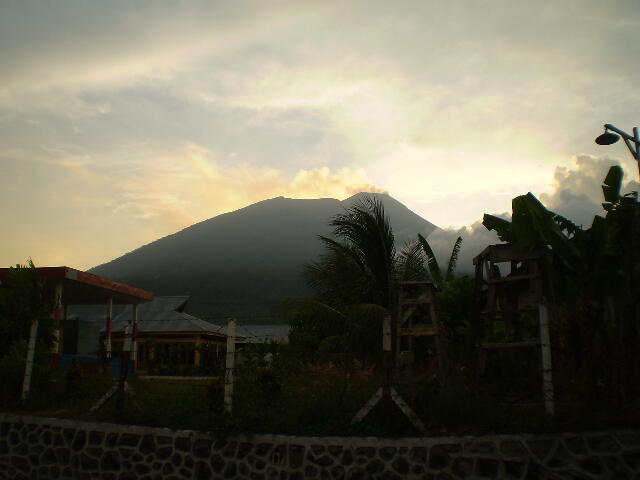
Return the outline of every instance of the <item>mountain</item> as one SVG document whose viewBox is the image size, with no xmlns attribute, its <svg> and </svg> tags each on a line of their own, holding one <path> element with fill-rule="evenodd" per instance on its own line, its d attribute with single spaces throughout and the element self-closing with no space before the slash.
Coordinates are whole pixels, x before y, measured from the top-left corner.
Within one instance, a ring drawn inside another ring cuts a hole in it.
<svg viewBox="0 0 640 480">
<path fill-rule="evenodd" d="M 202 318 L 219 321 L 230 316 L 237 317 L 240 323 L 258 323 L 269 320 L 271 309 L 284 298 L 309 295 L 308 290 L 300 277 L 304 264 L 316 259 L 322 250 L 318 235 L 330 235 L 332 229 L 327 225 L 330 219 L 367 195 L 372 195 L 381 200 L 396 236 L 398 247 L 408 240 L 415 240 L 418 232 L 427 235 L 437 228 L 388 195 L 359 193 L 343 201 L 332 199 L 294 199 L 279 197 L 259 202 L 244 208 L 208 219 L 146 245 L 89 271 L 93 273 L 150 290 L 159 295 L 189 295 L 188 312 Z"/>
</svg>

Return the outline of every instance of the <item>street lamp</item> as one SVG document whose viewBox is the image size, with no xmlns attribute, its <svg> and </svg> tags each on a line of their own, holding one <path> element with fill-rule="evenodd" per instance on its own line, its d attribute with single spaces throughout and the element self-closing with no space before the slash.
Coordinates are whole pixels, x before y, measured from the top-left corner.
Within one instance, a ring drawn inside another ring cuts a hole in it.
<svg viewBox="0 0 640 480">
<path fill-rule="evenodd" d="M 610 145 L 616 142 L 622 137 L 632 155 L 638 164 L 639 173 L 640 175 L 640 137 L 638 131 L 638 127 L 633 127 L 633 136 L 625 132 L 610 124 L 604 124 L 605 132 L 596 138 L 595 142 L 600 145 Z"/>
</svg>

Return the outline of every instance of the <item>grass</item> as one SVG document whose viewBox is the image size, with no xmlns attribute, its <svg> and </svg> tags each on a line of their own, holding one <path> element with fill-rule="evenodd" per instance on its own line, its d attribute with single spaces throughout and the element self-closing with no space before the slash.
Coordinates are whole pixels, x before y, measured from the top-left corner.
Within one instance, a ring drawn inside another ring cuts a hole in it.
<svg viewBox="0 0 640 480">
<path fill-rule="evenodd" d="M 258 369 L 238 375 L 235 385 L 233 412 L 229 414 L 224 411 L 222 403 L 223 380 L 130 379 L 130 384 L 135 393 L 135 402 L 125 398 L 124 408 L 118 408 L 114 398 L 93 415 L 87 412 L 116 381 L 107 375 L 84 372 L 53 376 L 35 392 L 26 410 L 40 415 L 162 427 L 208 431 L 217 437 L 241 433 L 266 433 L 296 435 L 373 436 L 411 436 L 420 434 L 395 406 L 388 408 L 381 402 L 359 423 L 352 425 L 350 420 L 381 385 L 381 377 L 368 369 L 344 369 L 328 364 L 301 368 L 294 374 L 282 375 L 268 369 Z M 397 386 L 397 390 L 418 415 L 431 435 L 572 431 L 636 427 L 640 426 L 640 405 L 636 402 L 619 409 L 608 409 L 587 399 L 567 405 L 558 402 L 556 418 L 552 421 L 545 417 L 541 405 L 523 405 L 504 403 L 488 392 L 471 388 L 471 381 L 462 375 L 443 382 L 433 377 L 424 378 L 419 382 Z"/>
</svg>

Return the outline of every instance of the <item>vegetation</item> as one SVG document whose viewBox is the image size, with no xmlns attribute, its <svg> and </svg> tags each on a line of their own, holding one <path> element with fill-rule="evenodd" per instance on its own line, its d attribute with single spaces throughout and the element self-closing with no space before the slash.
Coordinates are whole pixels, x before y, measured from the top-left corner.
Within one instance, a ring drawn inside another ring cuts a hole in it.
<svg viewBox="0 0 640 480">
<path fill-rule="evenodd" d="M 447 268 L 445 273 L 442 272 L 435 256 L 427 240 L 420 234 L 418 234 L 418 243 L 423 250 L 426 259 L 426 263 L 433 282 L 438 289 L 444 289 L 454 278 L 454 272 L 457 262 L 458 256 L 462 243 L 462 238 L 458 237 L 455 242 L 448 263 Z"/>
<path fill-rule="evenodd" d="M 431 279 L 438 288 L 437 302 L 442 354 L 447 357 L 447 368 L 418 372 L 395 387 L 432 433 L 542 431 L 640 426 L 640 257 L 640 210 L 636 193 L 620 194 L 622 170 L 613 166 L 603 182 L 605 216 L 596 216 L 589 230 L 578 228 L 570 220 L 546 209 L 531 193 L 514 198 L 511 221 L 485 214 L 484 226 L 497 232 L 501 240 L 548 252 L 544 269 L 545 295 L 551 307 L 551 331 L 557 416 L 552 419 L 545 416 L 538 396 L 526 399 L 528 405 L 503 402 L 488 385 L 504 391 L 523 368 L 519 357 L 504 354 L 500 374 L 484 383 L 476 376 L 477 338 L 472 319 L 474 280 L 453 275 L 462 239 L 455 241 L 446 269 L 441 269 L 426 238 L 418 236 L 416 242 L 396 252 L 394 236 L 381 204 L 371 198 L 332 219 L 334 238 L 322 237 L 325 253 L 306 269 L 305 277 L 318 295 L 312 299 L 288 299 L 279 309 L 291 326 L 290 344 L 246 345 L 237 373 L 232 414 L 223 410 L 223 383 L 220 378 L 206 381 L 132 380 L 138 404 L 130 403 L 122 410 L 108 404 L 94 419 L 207 430 L 221 436 L 246 431 L 290 434 L 345 435 L 404 435 L 417 433 L 399 410 L 391 414 L 379 405 L 361 422 L 352 426 L 350 420 L 382 383 L 381 358 L 382 317 L 396 308 L 398 282 L 408 279 Z M 54 376 L 47 386 L 48 407 L 32 405 L 43 413 L 84 417 L 89 407 L 114 380 L 76 365 L 62 376 Z M 7 322 L 10 306 L 17 312 L 24 301 L 36 307 L 24 315 L 46 315 L 48 306 L 38 300 L 38 284 L 23 271 L 26 286 L 2 297 L 2 329 L 19 328 Z M 2 358 L 21 358 L 7 353 L 11 350 L 2 350 Z"/>
<path fill-rule="evenodd" d="M 637 192 L 621 194 L 623 171 L 619 166 L 612 166 L 604 179 L 603 186 L 605 217 L 596 215 L 589 229 L 583 230 L 564 217 L 547 210 L 531 193 L 513 199 L 512 222 L 485 214 L 483 225 L 497 232 L 501 240 L 511 242 L 531 248 L 547 248 L 550 254 L 545 265 L 546 294 L 552 305 L 552 334 L 555 382 L 562 400 L 572 403 L 586 399 L 593 403 L 610 407 L 626 405 L 640 396 L 640 239 L 640 206 Z"/>
<path fill-rule="evenodd" d="M 395 286 L 399 276 L 405 274 L 406 255 L 396 253 L 394 236 L 380 200 L 371 197 L 353 205 L 343 214 L 335 216 L 330 223 L 335 238 L 319 237 L 325 247 L 325 251 L 317 262 L 307 265 L 304 272 L 305 281 L 318 295 L 313 299 L 289 299 L 279 306 L 280 313 L 291 326 L 290 341 L 293 352 L 300 361 L 307 362 L 322 360 L 346 364 L 356 359 L 377 362 L 381 356 L 382 319 L 386 311 L 392 310 L 395 303 Z"/>
<path fill-rule="evenodd" d="M 19 404 L 31 325 L 34 320 L 39 321 L 33 371 L 32 388 L 34 392 L 45 389 L 49 376 L 48 354 L 52 340 L 52 327 L 51 314 L 54 303 L 44 295 L 45 282 L 37 277 L 34 263 L 30 260 L 28 265 L 18 265 L 10 268 L 10 275 L 0 290 L 0 378 L 2 378 L 2 389 L 0 389 L 0 405 L 9 406 Z"/>
<path fill-rule="evenodd" d="M 376 304 L 388 309 L 393 306 L 394 288 L 399 262 L 396 252 L 394 235 L 379 199 L 367 197 L 364 201 L 355 204 L 344 213 L 336 216 L 329 223 L 334 229 L 333 234 L 337 239 L 319 236 L 325 247 L 325 252 L 318 261 L 307 266 L 304 276 L 307 282 L 318 294 L 320 298 L 331 304 L 353 305 L 358 304 Z"/>
</svg>

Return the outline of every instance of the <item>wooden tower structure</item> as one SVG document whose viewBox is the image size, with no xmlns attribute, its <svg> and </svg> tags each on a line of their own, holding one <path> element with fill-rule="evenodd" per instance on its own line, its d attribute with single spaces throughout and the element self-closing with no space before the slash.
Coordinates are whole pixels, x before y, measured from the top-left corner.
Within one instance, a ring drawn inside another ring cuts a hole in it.
<svg viewBox="0 0 640 480">
<path fill-rule="evenodd" d="M 435 306 L 436 287 L 432 282 L 424 281 L 405 281 L 399 283 L 397 323 L 396 365 L 397 373 L 396 378 L 399 378 L 400 370 L 404 367 L 411 369 L 416 362 L 425 365 L 435 362 L 441 365 L 439 326 Z M 427 340 L 422 343 L 417 339 Z"/>
<path fill-rule="evenodd" d="M 475 321 L 478 334 L 479 360 L 478 364 L 479 374 L 485 373 L 488 352 L 505 349 L 537 349 L 540 354 L 542 369 L 542 387 L 545 410 L 550 416 L 554 411 L 554 396 L 552 376 L 548 309 L 543 289 L 542 262 L 548 250 L 542 249 L 532 250 L 513 244 L 490 245 L 474 259 L 475 273 Z"/>
</svg>

